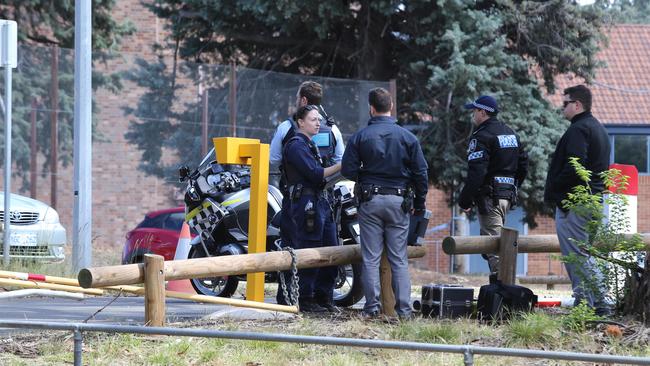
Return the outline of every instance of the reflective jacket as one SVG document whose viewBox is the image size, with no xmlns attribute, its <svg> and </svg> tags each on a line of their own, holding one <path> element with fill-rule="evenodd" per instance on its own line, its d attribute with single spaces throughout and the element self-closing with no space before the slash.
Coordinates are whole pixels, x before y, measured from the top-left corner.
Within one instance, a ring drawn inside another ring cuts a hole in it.
<svg viewBox="0 0 650 366">
<path fill-rule="evenodd" d="M 459 196 L 459 206 L 464 209 L 468 209 L 485 197 L 515 200 L 517 191 L 526 177 L 528 169 L 528 157 L 520 142 L 519 138 L 512 129 L 493 116 L 479 125 L 472 134 L 467 151 L 468 172 L 464 187 Z"/>
</svg>

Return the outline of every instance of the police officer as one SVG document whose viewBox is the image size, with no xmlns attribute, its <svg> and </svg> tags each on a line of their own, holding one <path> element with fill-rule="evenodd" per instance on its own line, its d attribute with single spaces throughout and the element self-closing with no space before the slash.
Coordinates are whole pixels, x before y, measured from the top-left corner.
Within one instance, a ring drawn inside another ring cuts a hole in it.
<svg viewBox="0 0 650 366">
<path fill-rule="evenodd" d="M 393 105 L 390 93 L 382 88 L 375 88 L 369 92 L 370 118 L 367 126 L 352 136 L 343 157 L 342 175 L 356 182 L 355 193 L 360 200 L 359 217 L 361 236 L 361 250 L 363 262 L 362 280 L 366 301 L 362 315 L 365 319 L 379 315 L 380 305 L 379 297 L 380 293 L 379 266 L 382 253 L 385 249 L 392 273 L 392 285 L 396 300 L 395 309 L 400 318 L 407 318 L 411 317 L 410 297 L 411 289 L 408 268 L 407 246 L 409 215 L 413 208 L 418 211 L 425 210 L 425 199 L 428 187 L 427 165 L 417 138 L 410 132 L 396 124 L 396 120 L 390 114 Z M 408 193 L 410 186 L 416 191 L 413 201 Z"/>
<path fill-rule="evenodd" d="M 319 133 L 321 117 L 317 106 L 307 105 L 298 109 L 296 116 L 297 132 L 295 136 L 288 140 L 283 150 L 283 169 L 286 176 L 290 202 L 286 217 L 290 218 L 291 224 L 294 229 L 292 233 L 292 245 L 298 249 L 337 245 L 337 236 L 331 208 L 325 194 L 324 187 L 324 178 L 336 173 L 340 170 L 342 164 L 338 163 L 324 168 L 318 148 L 312 139 Z M 337 276 L 337 266 L 303 269 L 299 270 L 299 306 L 301 311 L 310 312 L 336 312 L 340 311 L 333 305 L 333 293 L 334 283 Z"/>
<path fill-rule="evenodd" d="M 475 205 L 477 206 L 481 235 L 499 235 L 505 222 L 507 211 L 516 203 L 517 191 L 527 174 L 528 162 L 528 155 L 521 146 L 519 138 L 512 129 L 497 119 L 498 109 L 496 100 L 490 96 L 482 96 L 471 103 L 465 104 L 463 108 L 473 110 L 473 122 L 476 127 L 471 137 L 467 151 L 468 171 L 466 181 L 459 198 L 459 206 L 467 212 Z M 498 256 L 491 254 L 483 254 L 483 258 L 487 259 L 493 280 L 495 279 L 498 268 Z"/>
<path fill-rule="evenodd" d="M 334 123 L 332 118 L 326 114 L 322 106 L 323 88 L 319 83 L 312 81 L 305 81 L 300 85 L 296 95 L 296 108 L 312 105 L 318 106 L 319 112 L 321 116 L 319 132 L 313 137 L 325 166 L 328 167 L 340 162 L 343 154 L 345 145 L 339 129 Z M 283 148 L 289 139 L 296 135 L 297 127 L 295 119 L 290 117 L 279 125 L 272 139 L 270 147 L 270 163 L 272 171 L 281 170 L 282 164 Z M 289 206 L 290 201 L 284 172 L 283 171 L 278 185 L 283 195 L 280 229 L 280 234 L 284 246 L 291 246 L 291 234 L 294 230 L 290 220 L 284 218 Z M 282 292 L 279 288 L 276 299 L 279 304 L 288 304 L 288 299 L 284 299 Z M 291 272 L 285 271 L 285 278 Z"/>
</svg>

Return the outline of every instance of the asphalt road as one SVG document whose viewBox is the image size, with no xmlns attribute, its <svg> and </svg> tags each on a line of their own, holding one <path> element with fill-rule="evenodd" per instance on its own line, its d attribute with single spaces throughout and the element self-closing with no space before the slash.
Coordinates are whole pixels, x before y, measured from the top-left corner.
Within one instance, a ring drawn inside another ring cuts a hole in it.
<svg viewBox="0 0 650 366">
<path fill-rule="evenodd" d="M 86 321 L 90 323 L 107 323 L 127 325 L 144 325 L 144 297 L 136 297 L 87 297 L 82 300 L 55 298 L 31 297 L 27 298 L 4 299 L 0 300 L 0 320 L 26 320 L 52 322 L 62 322 L 69 323 Z M 198 319 L 229 307 L 221 305 L 197 303 L 178 299 L 166 299 L 166 322 L 168 323 Z M 8 334 L 8 329 L 0 329 L 0 334 Z"/>
</svg>

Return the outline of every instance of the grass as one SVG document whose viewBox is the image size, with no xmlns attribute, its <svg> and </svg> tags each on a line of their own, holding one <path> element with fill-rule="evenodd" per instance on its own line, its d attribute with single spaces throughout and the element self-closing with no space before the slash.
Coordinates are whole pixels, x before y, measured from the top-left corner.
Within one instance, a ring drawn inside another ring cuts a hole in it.
<svg viewBox="0 0 650 366">
<path fill-rule="evenodd" d="M 523 314 L 519 317 L 511 320 L 505 325 L 503 332 L 506 339 L 505 343 L 509 346 L 518 347 L 528 347 L 542 344 L 548 347 L 553 347 L 555 342 L 560 338 L 560 333 L 561 323 L 544 313 L 530 313 Z"/>
<path fill-rule="evenodd" d="M 302 317 L 292 321 L 261 321 L 255 322 L 230 320 L 212 321 L 193 325 L 199 328 L 273 333 L 409 341 L 442 344 L 467 344 L 480 346 L 509 347 L 646 356 L 650 356 L 650 332 L 638 332 L 646 335 L 632 340 L 604 336 L 601 329 L 595 329 L 586 322 L 592 316 L 579 309 L 569 314 L 552 314 L 542 311 L 525 315 L 500 325 L 482 324 L 473 319 L 440 320 L 419 318 L 412 321 L 399 323 L 367 322 L 360 320 L 355 311 L 346 311 L 342 316 L 334 318 L 320 318 Z M 458 354 L 436 353 L 285 343 L 217 339 L 87 333 L 84 337 L 83 365 L 335 365 L 463 365 L 463 356 Z M 14 338 L 0 339 L 0 365 L 71 365 L 73 358 L 73 340 L 70 332 L 39 332 L 27 337 L 28 343 Z M 71 253 L 67 253 L 66 262 L 60 263 L 13 262 L 9 270 L 59 276 L 74 277 L 70 266 Z M 569 365 L 573 363 L 557 361 L 521 359 L 491 356 L 475 355 L 475 365 Z M 108 248 L 94 248 L 94 266 L 119 264 L 120 251 Z M 277 284 L 265 284 L 265 296 L 275 296 Z M 239 298 L 246 292 L 243 282 L 235 297 Z M 419 298 L 420 286 L 413 286 L 413 298 Z M 173 324 L 172 326 L 189 326 L 186 324 Z"/>
<path fill-rule="evenodd" d="M 302 318 L 292 321 L 211 321 L 191 325 L 199 328 L 290 334 L 411 341 L 440 344 L 467 344 L 481 346 L 507 347 L 650 356 L 650 336 L 639 338 L 632 344 L 621 338 L 611 338 L 604 335 L 601 329 L 573 330 L 565 326 L 561 316 L 541 311 L 525 315 L 500 325 L 482 324 L 473 319 L 417 319 L 400 323 L 368 322 L 360 320 L 355 313 L 347 311 L 342 316 L 331 318 Z M 463 365 L 463 356 L 458 354 L 421 352 L 348 347 L 200 338 L 86 333 L 84 337 L 83 365 L 330 365 Z M 0 340 L 0 365 L 63 365 L 72 363 L 73 342 L 70 332 L 41 332 L 33 334 L 29 340 Z M 519 365 L 528 363 L 538 365 L 569 365 L 573 363 L 548 360 L 533 360 L 480 355 L 474 355 L 475 365 Z M 31 354 L 9 346 L 13 344 L 35 344 Z M 185 327 L 189 324 L 174 324 Z"/>
</svg>

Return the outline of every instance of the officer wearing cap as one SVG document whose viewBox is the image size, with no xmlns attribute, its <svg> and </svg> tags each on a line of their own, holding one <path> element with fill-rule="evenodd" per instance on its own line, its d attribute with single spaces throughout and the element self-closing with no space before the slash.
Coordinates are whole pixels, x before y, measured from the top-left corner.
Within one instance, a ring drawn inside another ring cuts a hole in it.
<svg viewBox="0 0 650 366">
<path fill-rule="evenodd" d="M 287 212 L 283 213 L 283 220 L 288 217 L 294 230 L 291 235 L 293 248 L 299 249 L 338 245 L 337 236 L 331 208 L 324 192 L 325 178 L 338 172 L 341 167 L 340 162 L 329 167 L 324 167 L 318 148 L 312 139 L 319 132 L 321 115 L 317 106 L 309 105 L 298 108 L 295 116 L 297 128 L 296 135 L 288 140 L 284 148 L 282 162 L 287 181 L 290 203 Z M 298 271 L 299 279 L 299 307 L 302 312 L 340 312 L 333 304 L 333 290 L 338 271 L 336 266 L 318 268 L 302 269 Z"/>
<path fill-rule="evenodd" d="M 382 88 L 375 88 L 369 92 L 370 118 L 367 126 L 356 133 L 351 137 L 343 157 L 342 175 L 356 182 L 355 195 L 360 199 L 359 218 L 361 237 L 361 252 L 363 261 L 362 280 L 366 300 L 362 316 L 369 318 L 379 314 L 380 306 L 379 296 L 380 292 L 379 267 L 382 254 L 385 250 L 392 272 L 392 285 L 396 300 L 395 310 L 400 318 L 407 318 L 411 316 L 410 298 L 411 289 L 408 268 L 407 245 L 409 214 L 412 209 L 420 211 L 425 210 L 425 200 L 428 187 L 427 165 L 417 138 L 411 133 L 397 124 L 391 113 L 393 104 L 390 93 Z M 412 201 L 407 192 L 409 187 L 413 188 L 415 196 Z"/>
<path fill-rule="evenodd" d="M 473 121 L 475 129 L 471 136 L 467 152 L 468 171 L 464 187 L 460 193 L 458 205 L 468 213 L 475 204 L 478 209 L 478 216 L 481 235 L 499 235 L 504 224 L 508 210 L 516 203 L 517 191 L 527 174 L 528 166 L 528 157 L 521 145 L 519 138 L 512 129 L 497 119 L 498 107 L 495 98 L 488 96 L 481 96 L 473 102 L 464 105 L 464 108 L 473 110 Z M 491 254 L 482 254 L 487 261 L 492 275 L 498 273 L 498 256 Z"/>
</svg>

